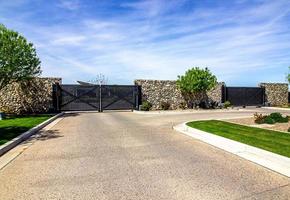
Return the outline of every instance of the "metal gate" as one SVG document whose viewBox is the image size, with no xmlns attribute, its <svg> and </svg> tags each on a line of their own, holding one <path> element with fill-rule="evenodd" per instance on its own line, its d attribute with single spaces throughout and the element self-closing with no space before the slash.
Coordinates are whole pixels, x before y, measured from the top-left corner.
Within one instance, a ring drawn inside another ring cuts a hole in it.
<svg viewBox="0 0 290 200">
<path fill-rule="evenodd" d="M 260 106 L 264 104 L 265 93 L 264 92 L 264 88 L 256 87 L 224 87 L 224 91 L 223 93 L 224 97 L 224 101 L 230 101 L 232 105 L 239 106 Z"/>
<path fill-rule="evenodd" d="M 54 85 L 54 106 L 56 111 L 93 111 L 95 110 L 101 112 L 104 110 L 129 110 L 137 109 L 139 105 L 139 90 L 138 86 L 132 85 L 101 85 L 103 86 L 95 85 L 88 85 L 90 86 L 82 85 Z"/>
</svg>

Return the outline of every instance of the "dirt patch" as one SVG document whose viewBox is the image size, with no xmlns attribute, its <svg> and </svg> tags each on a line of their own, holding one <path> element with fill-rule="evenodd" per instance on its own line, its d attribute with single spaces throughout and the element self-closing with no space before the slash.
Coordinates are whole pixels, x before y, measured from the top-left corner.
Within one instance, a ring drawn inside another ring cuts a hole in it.
<svg viewBox="0 0 290 200">
<path fill-rule="evenodd" d="M 288 128 L 290 127 L 290 122 L 286 123 L 276 123 L 272 125 L 268 124 L 256 124 L 253 117 L 249 118 L 245 118 L 235 119 L 228 119 L 223 121 L 226 121 L 240 124 L 245 125 L 256 127 L 268 129 L 279 131 L 288 132 Z"/>
</svg>

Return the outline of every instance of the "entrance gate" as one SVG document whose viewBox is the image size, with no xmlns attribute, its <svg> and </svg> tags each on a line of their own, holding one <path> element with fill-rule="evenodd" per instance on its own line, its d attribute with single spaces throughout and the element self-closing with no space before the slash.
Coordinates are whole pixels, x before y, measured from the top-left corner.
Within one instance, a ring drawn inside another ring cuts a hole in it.
<svg viewBox="0 0 290 200">
<path fill-rule="evenodd" d="M 92 111 L 96 110 L 100 112 L 104 110 L 129 110 L 138 109 L 139 103 L 139 87 L 134 85 L 101 85 L 103 86 L 95 85 L 54 85 L 54 106 L 57 111 Z"/>
<path fill-rule="evenodd" d="M 264 99 L 265 97 L 264 88 L 256 87 L 224 87 L 224 93 L 223 91 L 224 101 L 230 101 L 232 105 L 237 106 L 261 106 L 263 105 L 265 100 Z"/>
</svg>

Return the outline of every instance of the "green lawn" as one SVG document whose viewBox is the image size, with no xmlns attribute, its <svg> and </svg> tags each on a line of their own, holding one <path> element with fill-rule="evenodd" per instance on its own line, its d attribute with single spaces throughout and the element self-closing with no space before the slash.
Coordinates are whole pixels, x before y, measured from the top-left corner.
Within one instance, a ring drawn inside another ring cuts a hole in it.
<svg viewBox="0 0 290 200">
<path fill-rule="evenodd" d="M 258 128 L 245 126 L 216 120 L 209 120 L 207 121 L 195 121 L 187 123 L 188 126 L 217 135 L 230 139 L 243 143 L 256 147 L 269 151 L 285 156 L 290 157 L 290 134 L 286 133 L 269 130 Z"/>
<path fill-rule="evenodd" d="M 11 117 L 4 120 L 0 120 L 0 145 L 1 145 L 16 137 L 17 136 L 30 129 L 53 116 L 51 115 L 38 115 L 34 116 L 29 116 L 15 117 Z"/>
</svg>

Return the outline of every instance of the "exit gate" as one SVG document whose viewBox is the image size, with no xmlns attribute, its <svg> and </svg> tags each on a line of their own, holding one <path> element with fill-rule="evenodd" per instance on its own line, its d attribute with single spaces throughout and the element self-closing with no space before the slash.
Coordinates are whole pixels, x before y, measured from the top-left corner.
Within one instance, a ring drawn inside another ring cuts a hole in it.
<svg viewBox="0 0 290 200">
<path fill-rule="evenodd" d="M 134 85 L 101 85 L 103 86 L 95 85 L 60 85 L 56 84 L 58 85 L 54 85 L 54 106 L 57 111 L 97 111 L 101 112 L 104 110 L 129 110 L 138 109 L 139 105 L 139 87 Z"/>
</svg>

